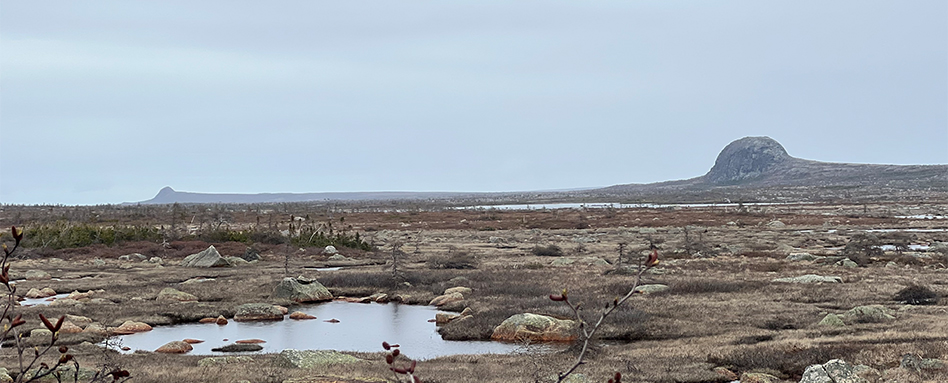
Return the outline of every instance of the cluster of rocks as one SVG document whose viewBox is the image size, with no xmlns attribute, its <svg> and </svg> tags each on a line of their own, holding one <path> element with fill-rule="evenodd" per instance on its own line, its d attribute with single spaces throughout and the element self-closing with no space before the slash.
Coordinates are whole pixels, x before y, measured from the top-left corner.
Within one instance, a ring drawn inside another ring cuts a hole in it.
<svg viewBox="0 0 948 383">
<path fill-rule="evenodd" d="M 443 306 L 457 302 L 463 301 L 465 299 L 465 295 L 470 295 L 474 292 L 471 288 L 460 286 L 445 289 L 442 295 L 434 298 L 429 302 L 429 305 L 436 306 Z"/>
<path fill-rule="evenodd" d="M 796 253 L 790 253 L 786 258 L 787 261 L 797 262 L 804 261 L 810 261 L 821 264 L 828 265 L 832 265 L 849 268 L 854 268 L 859 267 L 857 263 L 846 257 L 840 256 L 819 256 L 803 252 L 803 253 L 798 252 Z"/>
<path fill-rule="evenodd" d="M 831 313 L 826 315 L 818 324 L 822 326 L 840 327 L 848 324 L 859 323 L 878 323 L 896 319 L 891 310 L 882 305 L 866 305 L 854 307 L 843 314 L 835 314 Z"/>
<path fill-rule="evenodd" d="M 919 381 L 918 374 L 948 370 L 948 364 L 938 359 L 927 359 L 911 354 L 904 354 L 899 366 L 882 371 L 865 365 L 854 365 L 840 359 L 834 359 L 822 364 L 809 365 L 803 373 L 799 383 L 855 383 Z M 718 367 L 713 370 L 728 381 L 744 383 L 778 383 L 787 381 L 780 377 L 764 372 L 746 372 L 739 375 L 723 367 Z"/>
</svg>

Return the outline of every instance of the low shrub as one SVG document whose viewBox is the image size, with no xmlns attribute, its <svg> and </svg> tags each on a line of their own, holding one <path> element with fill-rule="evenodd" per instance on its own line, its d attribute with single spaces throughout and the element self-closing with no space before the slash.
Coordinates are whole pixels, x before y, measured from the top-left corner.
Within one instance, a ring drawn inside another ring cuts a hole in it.
<svg viewBox="0 0 948 383">
<path fill-rule="evenodd" d="M 432 256 L 427 260 L 426 264 L 429 269 L 477 269 L 477 261 L 473 255 L 465 252 L 455 252 L 446 255 Z"/>
<path fill-rule="evenodd" d="M 531 251 L 532 254 L 536 256 L 550 256 L 559 257 L 564 255 L 563 250 L 559 246 L 550 244 L 546 246 L 536 245 Z"/>
<path fill-rule="evenodd" d="M 678 281 L 671 283 L 667 292 L 671 294 L 692 294 L 715 293 L 727 293 L 739 291 L 748 286 L 746 283 L 734 281 L 724 281 L 712 279 L 699 279 L 695 280 Z"/>
<path fill-rule="evenodd" d="M 727 367 L 738 372 L 744 372 L 754 370 L 774 370 L 789 376 L 799 377 L 806 367 L 815 364 L 822 364 L 829 360 L 836 359 L 851 360 L 853 355 L 857 354 L 861 349 L 860 345 L 853 344 L 847 345 L 828 345 L 803 348 L 796 346 L 765 343 L 761 343 L 736 349 L 723 354 L 710 354 L 706 362 L 719 366 Z"/>
</svg>

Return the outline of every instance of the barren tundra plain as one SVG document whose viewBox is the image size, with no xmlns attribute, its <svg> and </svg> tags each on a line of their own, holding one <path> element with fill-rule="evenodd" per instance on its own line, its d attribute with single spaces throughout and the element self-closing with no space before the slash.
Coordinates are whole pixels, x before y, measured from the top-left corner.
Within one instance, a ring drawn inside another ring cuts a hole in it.
<svg viewBox="0 0 948 383">
<path fill-rule="evenodd" d="M 56 319 L 67 314 L 89 318 L 101 330 L 61 334 L 56 345 L 66 345 L 83 368 L 94 369 L 107 365 L 129 370 L 134 382 L 394 382 L 378 338 L 378 352 L 345 352 L 359 361 L 300 368 L 279 363 L 277 354 L 246 353 L 226 364 L 201 363 L 209 355 L 169 354 L 144 351 L 121 353 L 99 346 L 112 329 L 129 320 L 163 327 L 223 316 L 232 322 L 237 306 L 248 303 L 283 305 L 291 312 L 304 305 L 272 295 L 284 277 L 314 278 L 336 297 L 359 298 L 382 293 L 405 304 L 425 305 L 451 287 L 467 287 L 462 300 L 441 306 L 442 310 L 474 314 L 439 327 L 444 339 L 489 341 L 495 327 L 514 314 L 531 313 L 575 320 L 568 306 L 548 298 L 565 290 L 586 321 L 593 324 L 605 306 L 628 292 L 635 281 L 635 267 L 656 245 L 660 263 L 644 274 L 641 284 L 666 286 L 635 295 L 605 321 L 584 361 L 569 382 L 605 382 L 619 371 L 624 382 L 695 382 L 764 381 L 799 382 L 808 366 L 840 359 L 858 368 L 859 376 L 869 382 L 948 382 L 948 221 L 948 200 L 921 203 L 812 204 L 515 210 L 399 208 L 378 211 L 300 204 L 286 205 L 55 207 L 2 206 L 0 224 L 25 228 L 26 238 L 9 268 L 19 297 L 34 289 L 50 288 L 59 294 L 79 292 L 78 300 L 12 309 L 28 321 L 19 333 L 44 327 L 37 314 Z M 424 382 L 550 382 L 576 360 L 578 343 L 549 352 L 525 351 L 510 354 L 456 355 L 418 361 L 415 373 Z M 56 248 L 44 228 L 144 226 L 162 235 L 160 240 L 135 240 Z M 323 246 L 300 247 L 287 240 L 305 227 L 328 233 L 331 225 L 334 233 L 359 234 L 371 250 L 336 246 L 340 256 L 326 253 Z M 250 246 L 259 252 L 260 260 L 226 267 L 200 268 L 180 266 L 181 260 L 212 245 L 224 256 L 244 256 Z M 15 341 L 7 338 L 0 350 L 0 366 L 19 372 Z M 196 296 L 197 302 L 158 301 L 158 294 L 168 287 Z M 209 231 L 260 234 L 214 241 Z M 794 283 L 792 278 L 810 275 L 825 277 L 821 283 Z M 43 346 L 49 337 L 21 337 L 23 344 Z M 40 359 L 52 366 L 59 354 L 54 351 Z M 413 350 L 404 348 L 402 358 L 412 358 Z M 334 265 L 339 270 L 315 270 Z M 8 232 L 2 242 L 13 242 Z"/>
</svg>

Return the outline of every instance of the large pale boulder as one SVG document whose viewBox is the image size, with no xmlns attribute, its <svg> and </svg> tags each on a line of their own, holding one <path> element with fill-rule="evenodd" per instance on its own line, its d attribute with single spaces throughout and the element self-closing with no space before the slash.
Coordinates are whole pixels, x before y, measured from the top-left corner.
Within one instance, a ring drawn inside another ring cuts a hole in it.
<svg viewBox="0 0 948 383">
<path fill-rule="evenodd" d="M 310 369 L 323 367 L 327 365 L 355 363 L 361 360 L 350 355 L 330 350 L 305 350 L 285 349 L 276 358 L 274 363 L 279 366 L 293 368 L 303 368 Z"/>
<path fill-rule="evenodd" d="M 577 337 L 577 325 L 575 321 L 567 320 L 562 320 L 547 316 L 529 313 L 524 313 L 511 316 L 494 329 L 491 339 L 503 341 L 521 341 L 527 339 L 533 341 L 540 341 L 544 342 L 555 341 L 574 341 Z"/>
<path fill-rule="evenodd" d="M 801 276 L 795 277 L 781 278 L 777 278 L 772 280 L 773 282 L 792 283 L 804 283 L 808 284 L 819 283 L 842 283 L 842 278 L 835 276 L 823 276 L 812 274 L 808 274 Z"/>
<path fill-rule="evenodd" d="M 188 267 L 227 267 L 232 265 L 223 258 L 213 245 L 211 245 L 206 249 L 198 253 L 187 256 L 180 264 L 181 266 Z"/>
<path fill-rule="evenodd" d="M 272 295 L 275 298 L 289 299 L 299 303 L 325 301 L 334 299 L 326 287 L 314 280 L 306 282 L 310 283 L 302 283 L 297 279 L 287 277 L 283 279 L 275 289 Z"/>
<path fill-rule="evenodd" d="M 195 295 L 177 290 L 173 288 L 166 288 L 160 291 L 156 299 L 159 302 L 189 302 L 198 301 L 198 299 Z"/>
<path fill-rule="evenodd" d="M 845 317 L 846 320 L 858 323 L 875 323 L 887 321 L 895 318 L 889 309 L 882 305 L 867 305 L 865 306 L 858 306 L 846 312 Z"/>
<path fill-rule="evenodd" d="M 812 365 L 806 368 L 800 383 L 868 383 L 865 379 L 856 374 L 856 366 L 851 365 L 844 361 L 839 359 L 833 359 L 821 365 Z"/>
<path fill-rule="evenodd" d="M 152 327 L 146 323 L 133 321 L 126 321 L 121 325 L 111 330 L 112 333 L 122 335 L 132 334 L 134 333 L 151 331 Z"/>
<path fill-rule="evenodd" d="M 436 306 L 442 306 L 451 303 L 461 301 L 465 298 L 461 293 L 454 292 L 454 293 L 442 295 L 434 298 L 430 301 L 429 305 Z"/>
<path fill-rule="evenodd" d="M 645 294 L 652 294 L 662 292 L 668 290 L 669 286 L 661 284 L 646 284 L 644 285 L 640 285 L 635 287 L 634 291 L 638 293 Z"/>
<path fill-rule="evenodd" d="M 278 321 L 284 319 L 284 314 L 280 309 L 273 305 L 265 303 L 249 303 L 241 305 L 236 308 L 236 313 L 234 316 L 234 320 L 238 322 L 251 321 Z"/>
<path fill-rule="evenodd" d="M 27 280 L 51 280 L 51 275 L 47 272 L 40 270 L 29 270 L 25 272 L 23 278 Z"/>
</svg>

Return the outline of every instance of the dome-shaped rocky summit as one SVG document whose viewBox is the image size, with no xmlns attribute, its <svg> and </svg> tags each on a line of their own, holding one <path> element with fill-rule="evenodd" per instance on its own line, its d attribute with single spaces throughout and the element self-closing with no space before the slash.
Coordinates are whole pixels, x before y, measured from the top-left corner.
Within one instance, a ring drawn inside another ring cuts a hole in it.
<svg viewBox="0 0 948 383">
<path fill-rule="evenodd" d="M 780 143 L 768 137 L 744 137 L 731 143 L 724 148 L 716 159 L 715 164 L 705 177 L 713 184 L 723 185 L 734 184 L 757 178 L 773 170 L 779 165 L 793 159 Z"/>
</svg>

